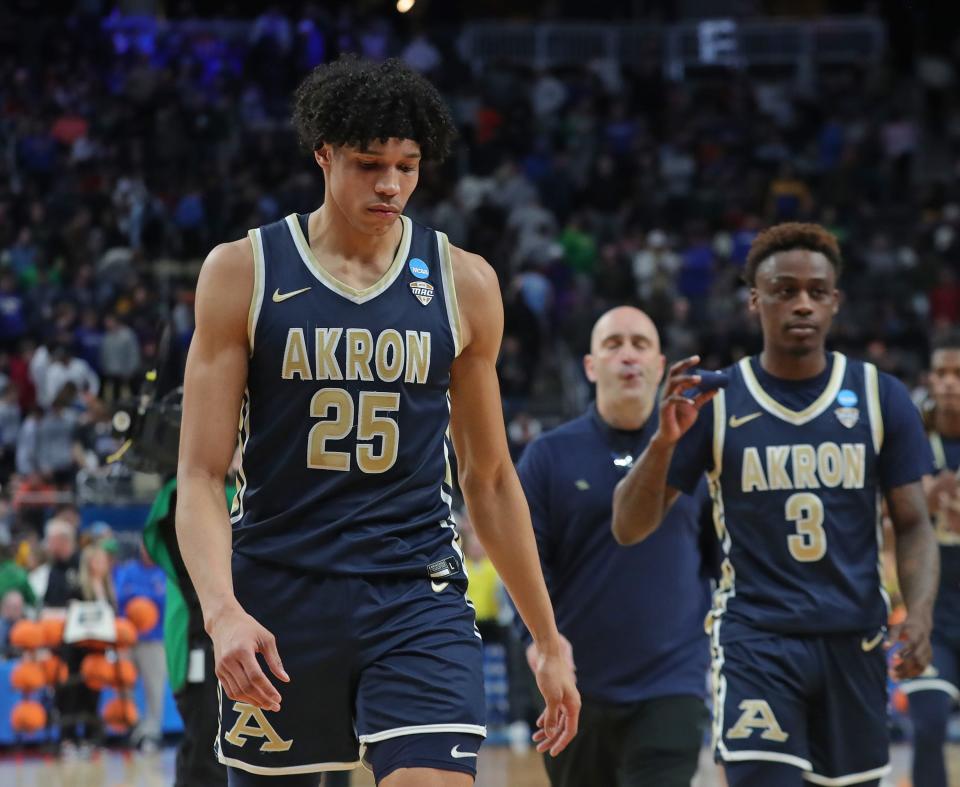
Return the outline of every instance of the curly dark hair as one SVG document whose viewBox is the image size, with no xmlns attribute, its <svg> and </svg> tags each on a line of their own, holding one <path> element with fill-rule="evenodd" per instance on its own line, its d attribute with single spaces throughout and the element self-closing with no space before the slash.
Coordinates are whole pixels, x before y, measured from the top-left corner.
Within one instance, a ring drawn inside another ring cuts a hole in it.
<svg viewBox="0 0 960 787">
<path fill-rule="evenodd" d="M 331 63 L 318 66 L 300 84 L 294 95 L 293 124 L 305 149 L 312 152 L 327 144 L 362 147 L 376 140 L 385 141 L 391 138 L 410 139 L 418 143 L 424 160 L 442 161 L 448 154 L 457 133 L 453 120 L 439 93 L 431 83 L 400 60 L 391 59 L 378 63 L 347 55 Z"/>
<path fill-rule="evenodd" d="M 743 273 L 743 279 L 751 287 L 755 286 L 756 272 L 759 266 L 772 255 L 779 252 L 801 249 L 823 254 L 831 262 L 838 279 L 843 266 L 842 256 L 837 238 L 830 232 L 818 224 L 790 222 L 776 225 L 760 232 L 752 243 L 747 258 Z"/>
<path fill-rule="evenodd" d="M 960 349 L 960 330 L 953 328 L 947 332 L 939 336 L 931 342 L 931 354 L 939 350 L 956 350 Z"/>
</svg>

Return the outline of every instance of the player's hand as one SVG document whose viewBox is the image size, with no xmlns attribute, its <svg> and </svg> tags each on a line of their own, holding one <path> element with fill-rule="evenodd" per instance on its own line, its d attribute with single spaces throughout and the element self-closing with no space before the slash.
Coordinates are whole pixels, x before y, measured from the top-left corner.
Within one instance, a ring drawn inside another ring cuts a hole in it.
<svg viewBox="0 0 960 787">
<path fill-rule="evenodd" d="M 537 720 L 537 730 L 533 736 L 537 752 L 542 753 L 549 751 L 552 757 L 563 751 L 577 733 L 581 699 L 575 683 L 571 654 L 561 644 L 547 653 L 539 652 L 534 672 L 539 689 L 546 703 L 546 708 Z"/>
<path fill-rule="evenodd" d="M 282 665 L 277 649 L 274 635 L 243 610 L 238 604 L 214 617 L 206 628 L 213 642 L 216 675 L 228 697 L 234 700 L 248 703 L 264 710 L 280 711 L 281 696 L 262 670 L 256 654 L 262 654 L 271 671 L 279 680 L 288 683 L 290 679 Z"/>
<path fill-rule="evenodd" d="M 526 649 L 526 657 L 528 665 L 532 673 L 536 674 L 539 662 L 540 654 L 538 649 L 536 643 L 531 643 Z M 572 645 L 566 637 L 561 634 L 559 636 L 560 640 L 561 650 L 566 658 L 571 669 L 576 670 L 575 661 L 574 663 Z"/>
<path fill-rule="evenodd" d="M 930 639 L 932 625 L 931 621 L 923 621 L 912 619 L 908 616 L 900 627 L 892 632 L 891 641 L 901 643 L 899 650 L 893 655 L 892 674 L 895 679 L 900 680 L 917 677 L 921 675 L 929 665 L 932 659 L 932 650 Z"/>
<path fill-rule="evenodd" d="M 716 390 L 702 392 L 693 399 L 683 396 L 683 392 L 698 385 L 701 380 L 700 376 L 686 373 L 699 364 L 700 358 L 697 354 L 671 365 L 661 397 L 659 427 L 655 438 L 658 442 L 673 445 L 691 428 L 698 416 L 700 409 L 716 395 Z"/>
</svg>

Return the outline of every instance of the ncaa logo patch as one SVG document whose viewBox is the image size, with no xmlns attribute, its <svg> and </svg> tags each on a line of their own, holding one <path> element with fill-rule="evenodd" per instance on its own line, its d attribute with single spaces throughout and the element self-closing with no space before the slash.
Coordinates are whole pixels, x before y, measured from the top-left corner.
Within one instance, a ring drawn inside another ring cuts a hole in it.
<svg viewBox="0 0 960 787">
<path fill-rule="evenodd" d="M 424 261 L 418 258 L 413 258 L 408 262 L 408 267 L 412 275 L 419 279 L 426 279 L 429 277 L 430 273 L 428 266 Z"/>
<path fill-rule="evenodd" d="M 842 389 L 837 396 L 837 402 L 841 407 L 848 408 L 854 408 L 858 403 L 858 399 L 857 395 L 854 391 L 847 389 Z"/>
<path fill-rule="evenodd" d="M 432 300 L 434 296 L 434 286 L 428 282 L 417 281 L 415 282 L 410 282 L 409 286 L 412 293 L 423 306 L 428 305 Z"/>
</svg>

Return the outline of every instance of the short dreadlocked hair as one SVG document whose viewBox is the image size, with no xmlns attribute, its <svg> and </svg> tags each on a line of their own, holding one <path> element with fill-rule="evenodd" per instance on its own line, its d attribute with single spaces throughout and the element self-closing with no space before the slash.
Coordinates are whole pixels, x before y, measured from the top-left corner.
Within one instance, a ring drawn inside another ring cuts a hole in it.
<svg viewBox="0 0 960 787">
<path fill-rule="evenodd" d="M 800 249 L 823 254 L 830 261 L 839 279 L 843 264 L 839 243 L 833 234 L 818 224 L 790 222 L 776 225 L 759 233 L 752 243 L 747 258 L 742 277 L 750 287 L 755 286 L 756 273 L 759 266 L 772 255 L 781 252 Z"/>
<path fill-rule="evenodd" d="M 314 69 L 297 88 L 294 99 L 293 123 L 304 149 L 315 151 L 327 144 L 363 147 L 376 140 L 384 142 L 391 138 L 410 139 L 418 143 L 424 160 L 442 161 L 449 153 L 457 132 L 449 111 L 435 87 L 425 78 L 396 58 L 377 63 L 348 55 Z"/>
</svg>

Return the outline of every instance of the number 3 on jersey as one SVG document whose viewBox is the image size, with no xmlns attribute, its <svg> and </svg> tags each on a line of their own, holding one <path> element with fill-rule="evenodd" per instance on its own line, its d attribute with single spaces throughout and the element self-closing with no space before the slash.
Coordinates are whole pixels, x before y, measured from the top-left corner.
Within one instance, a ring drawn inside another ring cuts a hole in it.
<svg viewBox="0 0 960 787">
<path fill-rule="evenodd" d="M 823 558 L 827 550 L 826 534 L 823 528 L 824 516 L 823 502 L 813 493 L 804 492 L 791 495 L 787 500 L 785 506 L 785 516 L 787 520 L 794 522 L 797 532 L 787 537 L 790 553 L 798 562 L 814 562 Z"/>
<path fill-rule="evenodd" d="M 387 472 L 397 460 L 399 437 L 398 423 L 387 414 L 399 411 L 400 393 L 360 391 L 357 409 L 349 392 L 341 388 L 323 388 L 313 395 L 310 407 L 310 417 L 327 419 L 314 425 L 308 434 L 307 464 L 308 468 L 346 472 L 351 469 L 351 456 L 348 452 L 328 450 L 325 443 L 329 440 L 341 440 L 348 436 L 354 425 L 354 412 L 358 409 L 356 458 L 357 466 L 362 472 L 372 474 Z M 380 451 L 376 452 L 373 442 L 376 437 L 381 437 Z"/>
</svg>

